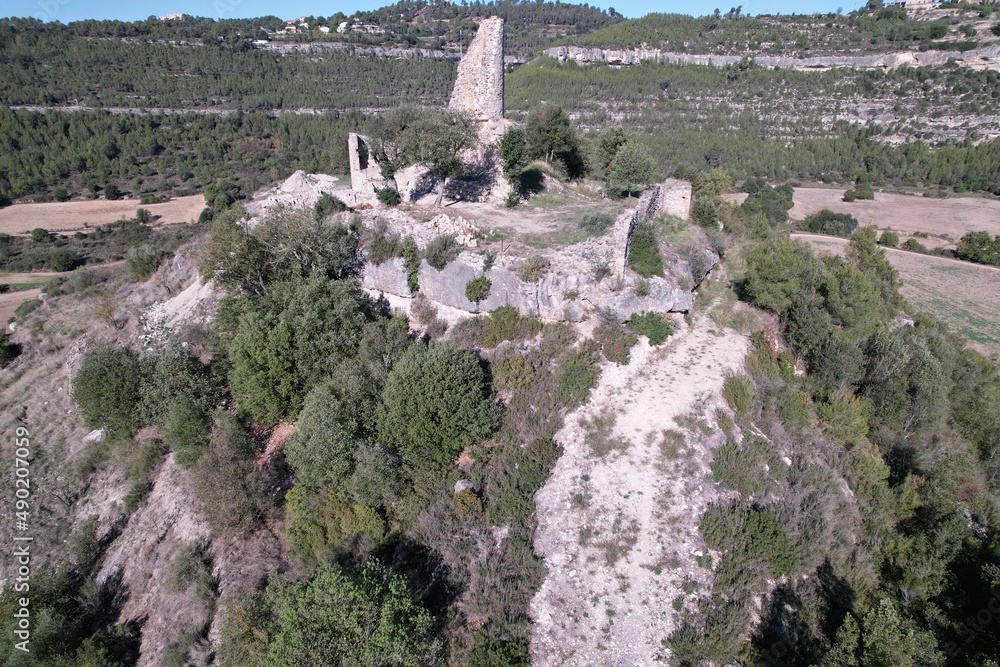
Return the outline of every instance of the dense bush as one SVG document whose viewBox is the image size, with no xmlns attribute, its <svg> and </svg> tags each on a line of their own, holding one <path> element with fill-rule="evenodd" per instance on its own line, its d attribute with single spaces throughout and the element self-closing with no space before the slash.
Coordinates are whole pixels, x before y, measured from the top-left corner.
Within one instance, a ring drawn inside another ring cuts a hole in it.
<svg viewBox="0 0 1000 667">
<path fill-rule="evenodd" d="M 636 227 L 629 242 L 628 251 L 628 266 L 642 277 L 663 276 L 663 261 L 655 231 L 652 225 L 644 222 Z"/>
<path fill-rule="evenodd" d="M 991 239 L 987 232 L 967 232 L 959 241 L 957 247 L 957 254 L 962 259 L 989 265 L 1000 266 L 1000 234 Z"/>
<path fill-rule="evenodd" d="M 539 254 L 534 254 L 521 261 L 517 269 L 517 274 L 520 279 L 527 282 L 537 282 L 547 275 L 551 262 L 546 258 Z"/>
<path fill-rule="evenodd" d="M 134 433 L 141 425 L 141 399 L 140 388 L 144 380 L 138 356 L 131 349 L 120 347 L 103 347 L 92 351 L 86 355 L 80 368 L 73 380 L 73 395 L 88 426 L 95 428 L 106 428 L 110 431 L 127 435 Z"/>
<path fill-rule="evenodd" d="M 235 416 L 223 410 L 218 410 L 214 416 L 214 423 L 210 432 L 208 448 L 198 461 L 194 471 L 195 483 L 199 507 L 213 530 L 222 533 L 242 534 L 249 531 L 262 520 L 274 501 L 267 495 L 273 483 L 266 477 L 267 471 L 258 468 L 254 459 L 256 451 L 246 429 Z"/>
<path fill-rule="evenodd" d="M 342 200 L 335 196 L 325 192 L 323 192 L 313 207 L 314 218 L 318 221 L 323 221 L 331 215 L 349 210 L 349 207 Z"/>
<path fill-rule="evenodd" d="M 394 207 L 400 203 L 400 196 L 397 190 L 389 185 L 376 190 L 376 196 L 379 202 L 387 206 Z"/>
<path fill-rule="evenodd" d="M 348 571 L 334 564 L 323 563 L 309 579 L 303 581 L 279 580 L 267 592 L 275 624 L 273 637 L 269 637 L 266 664 L 300 664 L 323 665 L 360 664 L 383 665 L 432 665 L 440 655 L 440 642 L 434 636 L 434 621 L 426 610 L 415 604 L 402 576 L 373 564 Z"/>
<path fill-rule="evenodd" d="M 232 392 L 254 418 L 275 421 L 283 415 L 297 413 L 305 395 L 329 370 L 343 360 L 356 354 L 365 325 L 374 317 L 367 299 L 355 282 L 333 280 L 317 274 L 303 284 L 293 287 L 286 303 L 275 296 L 261 310 L 245 314 L 229 349 L 230 370 L 229 381 Z"/>
<path fill-rule="evenodd" d="M 663 344 L 673 332 L 673 328 L 668 320 L 658 313 L 654 312 L 644 312 L 640 314 L 633 313 L 627 325 L 635 334 L 648 336 L 649 344 L 653 346 Z"/>
<path fill-rule="evenodd" d="M 336 485 L 351 475 L 354 454 L 359 442 L 342 425 L 341 403 L 328 386 L 321 384 L 312 389 L 306 398 L 300 414 L 296 431 L 288 439 L 284 448 L 286 458 L 296 476 L 296 484 L 309 488 L 322 488 Z"/>
<path fill-rule="evenodd" d="M 457 257 L 460 251 L 460 247 L 456 242 L 453 235 L 439 235 L 429 243 L 423 253 L 424 257 L 431 266 L 439 271 L 444 269 L 446 265 Z"/>
<path fill-rule="evenodd" d="M 467 299 L 475 303 L 478 309 L 479 302 L 486 300 L 489 296 L 493 282 L 484 276 L 479 276 L 467 282 L 465 288 L 465 294 Z"/>
<path fill-rule="evenodd" d="M 897 233 L 892 231 L 884 231 L 879 238 L 878 242 L 879 244 L 887 247 L 894 248 L 899 244 L 899 237 Z"/>
<path fill-rule="evenodd" d="M 611 312 L 601 312 L 600 316 L 601 322 L 594 330 L 594 339 L 600 344 L 602 353 L 606 359 L 619 365 L 626 365 L 629 361 L 631 348 L 638 342 L 637 335 L 618 322 L 617 316 Z"/>
<path fill-rule="evenodd" d="M 445 464 L 464 447 L 487 437 L 497 425 L 496 409 L 489 396 L 489 387 L 483 370 L 474 354 L 442 344 L 429 346 L 415 345 L 397 362 L 388 376 L 383 394 L 383 405 L 379 417 L 379 432 L 383 442 L 394 449 L 406 462 L 414 466 L 426 465 L 427 460 Z"/>
<path fill-rule="evenodd" d="M 845 237 L 849 237 L 858 226 L 858 220 L 849 214 L 832 212 L 827 208 L 805 218 L 799 225 L 800 228 L 814 233 Z"/>
<path fill-rule="evenodd" d="M 175 453 L 175 460 L 181 467 L 192 469 L 204 454 L 208 446 L 208 436 L 211 426 L 211 420 L 205 410 L 200 406 L 183 398 L 178 398 L 169 404 L 162 432 L 164 444 Z"/>
</svg>

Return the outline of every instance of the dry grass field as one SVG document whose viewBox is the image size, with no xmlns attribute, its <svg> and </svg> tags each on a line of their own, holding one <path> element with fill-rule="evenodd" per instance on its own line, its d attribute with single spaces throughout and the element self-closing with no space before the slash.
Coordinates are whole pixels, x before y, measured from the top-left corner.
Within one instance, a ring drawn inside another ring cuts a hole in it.
<svg viewBox="0 0 1000 667">
<path fill-rule="evenodd" d="M 966 336 L 971 347 L 988 354 L 1000 354 L 1000 269 L 939 257 L 888 249 L 887 256 L 892 265 L 898 270 L 903 284 L 900 291 L 910 304 Z M 841 254 L 847 241 L 839 238 L 795 233 L 794 237 L 809 242 L 820 253 Z"/>
<path fill-rule="evenodd" d="M 7 324 L 9 319 L 14 316 L 14 312 L 19 305 L 23 302 L 38 298 L 42 291 L 41 287 L 32 289 L 0 293 L 0 326 L 9 331 Z"/>
<path fill-rule="evenodd" d="M 912 237 L 914 232 L 926 233 L 931 237 L 916 239 L 927 247 L 951 246 L 968 231 L 986 231 L 993 235 L 1000 234 L 1000 201 L 975 197 L 953 197 L 946 199 L 925 198 L 921 196 L 875 193 L 875 199 L 868 201 L 843 202 L 844 189 L 812 188 L 796 188 L 793 197 L 794 206 L 789 212 L 790 219 L 798 221 L 825 208 L 840 213 L 849 213 L 858 219 L 861 225 L 874 225 L 881 230 L 892 230 L 899 233 L 902 241 Z"/>
<path fill-rule="evenodd" d="M 47 203 L 14 204 L 0 209 L 0 233 L 15 235 L 27 235 L 32 229 L 41 227 L 51 232 L 77 231 L 86 229 L 86 225 L 92 227 L 124 219 L 134 218 L 139 208 L 145 208 L 154 216 L 155 224 L 181 224 L 197 221 L 199 215 L 206 206 L 203 194 L 179 197 L 168 202 L 143 206 L 138 200 L 118 200 L 114 201 L 100 200 Z"/>
</svg>

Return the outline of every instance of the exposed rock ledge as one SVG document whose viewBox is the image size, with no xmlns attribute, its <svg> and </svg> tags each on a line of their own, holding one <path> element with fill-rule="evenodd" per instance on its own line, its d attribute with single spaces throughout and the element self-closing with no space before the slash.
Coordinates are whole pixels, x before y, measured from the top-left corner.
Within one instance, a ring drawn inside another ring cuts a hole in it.
<svg viewBox="0 0 1000 667">
<path fill-rule="evenodd" d="M 991 46 L 963 52 L 957 51 L 909 51 L 853 56 L 818 56 L 802 58 L 779 56 L 756 55 L 751 57 L 757 65 L 770 68 L 779 67 L 803 71 L 828 69 L 836 67 L 867 69 L 894 69 L 900 67 L 941 66 L 953 59 L 956 64 L 974 68 L 1000 70 L 1000 46 Z M 598 62 L 616 65 L 632 65 L 648 60 L 672 64 L 694 64 L 722 66 L 740 62 L 746 55 L 729 55 L 693 54 L 662 51 L 658 48 L 643 48 L 622 50 L 561 46 L 545 49 L 544 54 L 562 61 L 571 60 L 582 63 L 589 62 Z"/>
</svg>

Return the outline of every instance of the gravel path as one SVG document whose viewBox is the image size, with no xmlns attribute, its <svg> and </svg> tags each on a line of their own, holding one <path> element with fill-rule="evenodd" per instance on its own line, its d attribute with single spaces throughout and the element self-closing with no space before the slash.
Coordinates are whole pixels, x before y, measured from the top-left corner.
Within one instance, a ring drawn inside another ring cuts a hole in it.
<svg viewBox="0 0 1000 667">
<path fill-rule="evenodd" d="M 697 562 L 707 552 L 696 526 L 707 505 L 720 495 L 708 469 L 713 449 L 726 439 L 715 423 L 716 410 L 725 404 L 720 395 L 726 371 L 739 369 L 747 350 L 747 339 L 734 331 L 719 329 L 702 315 L 693 327 L 674 335 L 662 349 L 650 349 L 644 339 L 633 350 L 629 366 L 606 366 L 588 404 L 571 414 L 555 437 L 565 450 L 546 485 L 535 496 L 538 518 L 535 546 L 548 568 L 548 576 L 528 608 L 534 621 L 531 648 L 536 667 L 600 665 L 658 665 L 666 653 L 661 641 L 674 629 L 684 605 L 693 610 L 700 593 L 709 590 L 713 571 Z M 613 450 L 597 458 L 591 448 L 594 415 L 617 415 L 611 442 Z"/>
</svg>

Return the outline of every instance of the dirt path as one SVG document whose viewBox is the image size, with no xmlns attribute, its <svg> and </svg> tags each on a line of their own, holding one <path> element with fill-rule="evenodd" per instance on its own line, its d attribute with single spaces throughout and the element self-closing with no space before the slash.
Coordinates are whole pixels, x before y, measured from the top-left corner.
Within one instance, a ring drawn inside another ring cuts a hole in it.
<svg viewBox="0 0 1000 667">
<path fill-rule="evenodd" d="M 556 439 L 565 449 L 546 485 L 535 496 L 538 518 L 535 546 L 548 568 L 548 576 L 529 607 L 533 624 L 531 650 L 535 666 L 651 665 L 664 658 L 662 641 L 676 626 L 682 608 L 693 609 L 699 595 L 711 582 L 712 570 L 697 563 L 706 550 L 696 526 L 706 507 L 720 493 L 709 479 L 712 451 L 725 437 L 715 425 L 715 410 L 725 404 L 719 396 L 726 371 L 739 368 L 747 350 L 747 338 L 731 330 L 721 330 L 700 315 L 692 329 L 677 334 L 663 349 L 651 350 L 643 342 L 633 350 L 628 367 L 607 366 L 589 403 L 568 416 Z M 613 436 L 620 438 L 617 449 L 597 459 L 587 439 L 588 422 L 607 409 L 618 414 Z"/>
<path fill-rule="evenodd" d="M 78 231 L 86 229 L 85 224 L 91 227 L 134 217 L 138 208 L 145 208 L 154 216 L 156 224 L 182 224 L 196 221 L 206 205 L 202 194 L 183 197 L 179 197 L 165 203 L 143 205 L 137 200 L 120 200 L 112 201 L 100 200 L 47 203 L 15 204 L 0 209 L 0 233 L 13 234 L 29 234 L 32 229 L 40 227 L 52 232 Z"/>
<path fill-rule="evenodd" d="M 928 255 L 892 248 L 884 248 L 891 263 L 894 263 L 892 258 L 909 259 L 921 258 L 926 260 L 930 263 L 947 264 L 955 265 L 973 270 L 994 271 L 1000 271 L 1000 267 L 995 267 L 934 255 Z M 843 247 L 847 245 L 848 240 L 843 238 L 821 235 L 794 233 L 790 237 L 802 240 L 819 247 L 838 248 L 837 253 L 842 252 Z"/>
</svg>

